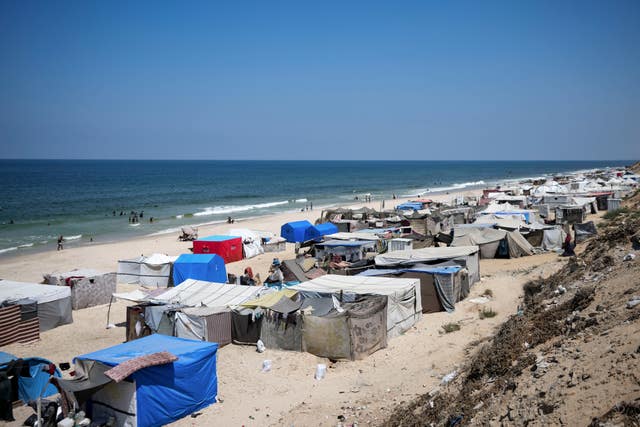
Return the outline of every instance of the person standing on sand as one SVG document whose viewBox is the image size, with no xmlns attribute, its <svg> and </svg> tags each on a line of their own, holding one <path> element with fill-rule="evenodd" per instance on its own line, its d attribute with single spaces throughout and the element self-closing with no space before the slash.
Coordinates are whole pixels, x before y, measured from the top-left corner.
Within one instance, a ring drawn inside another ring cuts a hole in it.
<svg viewBox="0 0 640 427">
<path fill-rule="evenodd" d="M 58 251 L 63 250 L 63 244 L 64 240 L 63 235 L 60 235 L 57 240 L 57 249 Z"/>
</svg>

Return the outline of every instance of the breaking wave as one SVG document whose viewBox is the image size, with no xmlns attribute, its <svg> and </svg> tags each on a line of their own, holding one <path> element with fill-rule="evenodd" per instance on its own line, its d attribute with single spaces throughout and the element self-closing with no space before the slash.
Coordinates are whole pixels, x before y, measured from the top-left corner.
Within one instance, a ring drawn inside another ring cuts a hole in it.
<svg viewBox="0 0 640 427">
<path fill-rule="evenodd" d="M 240 212 L 244 212 L 256 209 L 261 209 L 284 205 L 288 204 L 288 201 L 281 201 L 277 202 L 273 202 L 256 204 L 249 205 L 231 206 L 208 207 L 204 209 L 204 211 L 194 213 L 193 216 L 201 216 L 220 215 L 233 213 Z"/>
<path fill-rule="evenodd" d="M 461 183 L 457 183 L 450 186 L 436 187 L 424 188 L 413 190 L 412 194 L 406 194 L 400 196 L 402 197 L 411 197 L 420 196 L 424 194 L 431 193 L 436 193 L 455 190 L 459 190 L 470 187 L 474 187 L 486 185 L 486 181 L 480 180 L 478 181 L 467 182 Z"/>
</svg>

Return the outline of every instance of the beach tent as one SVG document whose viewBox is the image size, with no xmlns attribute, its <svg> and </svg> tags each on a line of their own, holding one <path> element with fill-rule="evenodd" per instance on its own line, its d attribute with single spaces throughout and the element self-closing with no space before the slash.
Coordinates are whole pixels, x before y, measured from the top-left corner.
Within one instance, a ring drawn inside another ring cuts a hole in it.
<svg viewBox="0 0 640 427">
<path fill-rule="evenodd" d="M 268 292 L 266 288 L 255 286 L 247 286 L 231 285 L 220 283 L 215 283 L 191 279 L 187 279 L 178 286 L 168 289 L 165 292 L 145 298 L 144 301 L 165 304 L 174 304 L 182 306 L 193 307 L 205 306 L 206 307 L 232 307 L 240 304 L 250 299 L 254 299 L 258 295 Z"/>
<path fill-rule="evenodd" d="M 451 244 L 452 247 L 476 245 L 480 247 L 480 251 L 481 257 L 491 259 L 497 256 L 512 258 L 516 258 L 533 254 L 533 247 L 518 230 L 510 231 L 496 229 L 484 227 L 475 228 L 469 227 L 464 228 L 456 228 L 454 231 L 454 238 Z"/>
<path fill-rule="evenodd" d="M 229 263 L 242 260 L 243 258 L 243 245 L 242 238 L 238 236 L 213 235 L 197 239 L 193 243 L 193 254 L 214 254 L 219 255 L 223 259 L 225 263 Z"/>
<path fill-rule="evenodd" d="M 169 256 L 161 254 L 153 254 L 149 256 L 142 256 L 132 259 L 118 260 L 117 279 L 118 283 L 138 284 L 148 287 L 159 287 L 163 288 L 173 285 L 171 273 L 172 273 L 173 264 L 177 258 L 176 256 Z"/>
<path fill-rule="evenodd" d="M 229 236 L 239 236 L 242 240 L 242 249 L 244 258 L 251 258 L 256 256 L 265 252 L 262 245 L 262 239 L 261 235 L 257 232 L 247 229 L 233 229 L 229 231 Z"/>
<path fill-rule="evenodd" d="M 11 354 L 4 352 L 0 352 L 0 372 L 6 373 L 11 378 L 11 392 L 10 401 L 15 402 L 21 400 L 25 403 L 35 400 L 39 397 L 46 397 L 59 393 L 53 384 L 46 385 L 51 377 L 61 377 L 61 373 L 55 365 L 47 359 L 36 357 L 19 358 Z"/>
<path fill-rule="evenodd" d="M 377 277 L 414 278 L 420 280 L 422 312 L 427 313 L 444 311 L 453 312 L 455 309 L 455 303 L 459 301 L 468 294 L 468 283 L 467 270 L 458 265 L 438 267 L 419 264 L 411 267 L 392 269 L 370 269 L 359 274 L 360 276 Z"/>
<path fill-rule="evenodd" d="M 294 243 L 300 243 L 316 239 L 320 237 L 318 230 L 307 220 L 299 221 L 286 223 L 281 226 L 281 237 L 285 238 L 287 242 Z"/>
<path fill-rule="evenodd" d="M 562 249 L 566 236 L 566 232 L 562 228 L 558 227 L 559 228 L 547 229 L 543 230 L 543 235 L 541 247 L 545 250 L 549 251 Z"/>
<path fill-rule="evenodd" d="M 336 233 L 339 231 L 337 226 L 331 222 L 327 222 L 325 223 L 318 224 L 314 226 L 320 236 L 323 236 Z"/>
<path fill-rule="evenodd" d="M 0 280 L 0 306 L 15 304 L 23 304 L 27 300 L 36 303 L 40 332 L 43 332 L 65 324 L 73 323 L 72 312 L 71 291 L 69 287 L 65 286 L 57 286 Z"/>
<path fill-rule="evenodd" d="M 479 253 L 479 246 L 461 246 L 459 247 L 427 247 L 427 248 L 390 252 L 376 256 L 375 261 L 377 267 L 389 268 L 403 266 L 411 266 L 417 264 L 436 264 L 448 261 L 452 261 L 466 268 L 469 273 L 469 282 L 470 286 L 480 280 Z"/>
<path fill-rule="evenodd" d="M 356 301 L 342 304 L 339 311 L 332 306 L 331 312 L 316 314 L 314 310 L 308 314 L 303 308 L 303 350 L 320 357 L 324 357 L 334 360 L 340 359 L 359 360 L 387 346 L 387 330 L 386 325 L 387 297 L 378 295 L 365 295 Z M 310 299 L 309 307 L 313 308 L 313 299 Z M 332 299 L 322 298 L 321 301 L 327 301 Z"/>
<path fill-rule="evenodd" d="M 182 254 L 175 261 L 173 269 L 173 283 L 176 286 L 188 279 L 202 280 L 210 282 L 227 283 L 227 276 L 225 264 L 223 258 L 215 254 Z"/>
<path fill-rule="evenodd" d="M 216 401 L 217 391 L 217 377 L 216 362 L 218 344 L 171 337 L 157 334 L 79 356 L 74 359 L 76 374 L 74 379 L 56 380 L 64 391 L 72 393 L 89 418 L 93 420 L 105 420 L 112 416 L 116 418 L 116 425 L 144 427 L 166 425 L 205 408 Z"/>
<path fill-rule="evenodd" d="M 107 304 L 111 301 L 111 296 L 116 290 L 116 273 L 105 273 L 89 269 L 77 269 L 68 272 L 47 274 L 44 275 L 44 281 L 50 285 L 68 286 L 71 291 L 72 308 L 76 310 L 103 304 Z"/>
<path fill-rule="evenodd" d="M 358 295 L 384 295 L 388 297 L 387 310 L 387 336 L 391 338 L 402 334 L 412 326 L 421 318 L 422 310 L 420 288 L 420 281 L 416 279 L 401 279 L 381 277 L 345 276 L 329 274 L 291 287 L 290 288 L 300 292 L 306 297 L 319 297 L 327 295 L 335 295 L 343 298 L 343 302 L 352 302 L 356 300 Z"/>
<path fill-rule="evenodd" d="M 411 210 L 418 211 L 423 209 L 424 205 L 424 203 L 420 202 L 414 202 L 410 201 L 398 205 L 396 206 L 396 210 Z"/>
</svg>

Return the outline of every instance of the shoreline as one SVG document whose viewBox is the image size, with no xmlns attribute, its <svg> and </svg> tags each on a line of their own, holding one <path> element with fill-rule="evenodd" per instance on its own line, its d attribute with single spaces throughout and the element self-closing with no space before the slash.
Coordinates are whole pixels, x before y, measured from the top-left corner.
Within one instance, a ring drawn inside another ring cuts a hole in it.
<svg viewBox="0 0 640 427">
<path fill-rule="evenodd" d="M 306 201 L 308 197 L 302 198 L 289 197 L 287 202 L 294 204 L 282 210 L 251 214 L 251 210 L 257 206 L 278 205 L 283 203 L 269 200 L 247 205 L 207 207 L 186 205 L 178 205 L 165 209 L 165 216 L 154 217 L 154 223 L 140 222 L 141 227 L 120 224 L 117 229 L 112 222 L 103 222 L 95 218 L 85 225 L 83 219 L 71 234 L 58 231 L 54 234 L 49 229 L 40 239 L 34 240 L 32 233 L 39 233 L 37 229 L 20 231 L 24 238 L 14 236 L 6 240 L 7 247 L 0 249 L 0 262 L 26 255 L 46 252 L 56 248 L 55 236 L 59 234 L 80 235 L 80 239 L 67 242 L 69 248 L 83 247 L 121 242 L 151 236 L 159 236 L 179 231 L 181 226 L 204 227 L 226 222 L 226 216 L 230 215 L 238 222 L 243 222 L 257 218 L 266 218 L 270 216 L 297 212 L 303 205 L 293 207 L 299 202 Z M 560 169 L 555 171 L 527 174 L 523 171 L 521 176 L 512 176 L 512 171 L 504 170 L 500 178 L 486 178 L 475 180 L 477 174 L 468 177 L 468 181 L 461 179 L 451 183 L 437 182 L 435 187 L 401 186 L 395 189 L 371 190 L 376 202 L 388 201 L 392 193 L 398 194 L 398 200 L 414 197 L 434 197 L 452 193 L 477 190 L 494 187 L 498 185 L 508 186 L 519 182 L 561 175 L 587 173 L 597 170 L 621 167 L 609 164 L 596 167 L 579 168 L 564 171 Z M 316 210 L 328 207 L 346 206 L 355 202 L 350 198 L 356 194 L 367 194 L 367 192 L 354 190 L 353 194 L 339 194 L 318 196 Z M 238 209 L 237 211 L 217 212 L 218 208 Z M 63 228 L 74 223 L 67 216 L 66 225 L 62 224 Z M 4 224 L 1 229 L 11 231 Z M 506 165 L 513 162 L 504 161 Z"/>
<path fill-rule="evenodd" d="M 144 254 L 161 253 L 169 255 L 177 255 L 188 252 L 193 242 L 182 242 L 178 240 L 179 231 L 160 235 L 152 235 L 138 236 L 110 242 L 97 242 L 69 247 L 57 252 L 55 246 L 51 249 L 9 255 L 0 257 L 0 279 L 30 282 L 41 282 L 43 274 L 73 270 L 77 268 L 89 268 L 106 272 L 113 272 L 117 270 L 117 260 L 131 258 Z M 199 237 L 215 234 L 227 234 L 231 228 L 246 228 L 272 232 L 279 236 L 281 225 L 289 221 L 306 220 L 313 222 L 319 217 L 322 210 L 330 206 L 315 206 L 313 211 L 276 213 L 244 220 L 239 218 L 234 224 L 219 223 L 198 227 Z M 228 272 L 238 274 L 248 265 L 257 265 L 259 273 L 263 263 L 265 272 L 267 271 L 271 256 L 280 258 L 293 252 L 293 245 L 286 245 L 291 246 L 286 252 L 261 255 L 253 258 L 227 264 Z M 432 200 L 442 202 L 461 196 L 479 196 L 482 189 L 464 190 L 429 196 Z M 355 208 L 362 207 L 379 208 L 383 199 L 367 202 L 344 203 L 344 207 Z M 411 198 L 384 199 L 386 206 L 390 207 L 404 202 Z"/>
</svg>

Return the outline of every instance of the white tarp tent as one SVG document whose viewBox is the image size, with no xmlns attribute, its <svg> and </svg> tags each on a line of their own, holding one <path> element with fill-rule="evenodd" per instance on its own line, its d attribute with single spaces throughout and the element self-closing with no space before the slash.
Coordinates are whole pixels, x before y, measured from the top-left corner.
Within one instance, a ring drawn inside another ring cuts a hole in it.
<svg viewBox="0 0 640 427">
<path fill-rule="evenodd" d="M 139 284 L 151 287 L 167 287 L 172 284 L 171 281 L 172 274 L 171 273 L 172 267 L 177 257 L 160 254 L 153 254 L 147 257 L 143 256 L 132 259 L 118 261 L 118 275 L 117 279 L 118 283 Z"/>
<path fill-rule="evenodd" d="M 247 229 L 230 229 L 227 235 L 234 236 L 242 237 L 244 258 L 252 258 L 265 252 L 262 246 L 262 240 L 261 236 L 258 232 Z"/>
<path fill-rule="evenodd" d="M 318 278 L 290 287 L 295 290 L 307 295 L 315 296 L 319 294 L 334 294 L 347 293 L 365 295 L 384 295 L 388 296 L 387 311 L 387 333 L 389 338 L 397 336 L 405 332 L 421 318 L 422 312 L 420 285 L 420 279 L 404 279 L 380 277 L 325 275 Z"/>
<path fill-rule="evenodd" d="M 178 286 L 169 289 L 165 292 L 148 298 L 150 301 L 169 304 L 179 304 L 184 306 L 195 307 L 203 306 L 210 307 L 232 307 L 240 304 L 248 300 L 257 298 L 261 294 L 272 290 L 263 287 L 231 285 L 188 279 Z"/>
<path fill-rule="evenodd" d="M 65 286 L 58 286 L 0 280 L 0 305 L 3 303 L 16 303 L 22 300 L 31 300 L 37 302 L 37 309 L 41 332 L 66 324 L 73 323 L 72 312 L 71 291 L 69 287 Z"/>
<path fill-rule="evenodd" d="M 383 267 L 408 266 L 420 263 L 432 264 L 439 261 L 461 261 L 463 266 L 469 271 L 469 278 L 470 286 L 480 280 L 479 253 L 479 246 L 460 246 L 458 247 L 430 247 L 419 249 L 388 252 L 375 257 L 376 266 Z"/>
</svg>

